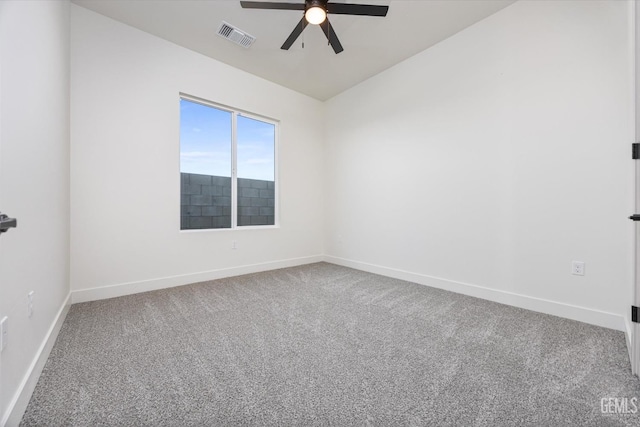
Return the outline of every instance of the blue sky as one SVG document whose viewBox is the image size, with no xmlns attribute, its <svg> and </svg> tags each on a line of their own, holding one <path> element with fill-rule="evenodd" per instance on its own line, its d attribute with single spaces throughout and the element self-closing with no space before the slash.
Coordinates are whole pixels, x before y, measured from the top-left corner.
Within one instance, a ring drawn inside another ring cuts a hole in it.
<svg viewBox="0 0 640 427">
<path fill-rule="evenodd" d="M 194 173 L 219 176 L 231 176 L 231 137 L 232 113 L 186 100 L 181 99 L 180 128 L 181 172 Z M 246 117 L 238 116 L 237 120 L 238 166 L 238 177 L 274 181 L 274 173 L 275 125 Z"/>
</svg>

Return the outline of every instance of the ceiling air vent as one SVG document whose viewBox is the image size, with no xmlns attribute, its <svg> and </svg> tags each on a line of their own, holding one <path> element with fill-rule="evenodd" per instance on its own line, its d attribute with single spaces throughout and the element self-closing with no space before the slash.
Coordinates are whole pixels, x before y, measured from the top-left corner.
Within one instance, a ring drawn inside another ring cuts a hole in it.
<svg viewBox="0 0 640 427">
<path fill-rule="evenodd" d="M 256 38 L 237 28 L 228 23 L 223 21 L 218 29 L 217 34 L 222 37 L 246 48 L 248 48 L 252 45 Z"/>
</svg>

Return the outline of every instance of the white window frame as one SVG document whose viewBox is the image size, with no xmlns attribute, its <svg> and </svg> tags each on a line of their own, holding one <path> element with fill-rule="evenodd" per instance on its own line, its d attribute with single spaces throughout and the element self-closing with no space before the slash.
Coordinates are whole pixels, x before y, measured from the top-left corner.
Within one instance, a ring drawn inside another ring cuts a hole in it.
<svg viewBox="0 0 640 427">
<path fill-rule="evenodd" d="M 179 100 L 184 100 L 210 107 L 230 113 L 232 117 L 231 144 L 231 228 L 180 229 L 181 232 L 198 232 L 219 231 L 242 230 L 279 228 L 279 148 L 279 129 L 280 121 L 272 118 L 210 101 L 205 99 L 179 92 Z M 258 225 L 238 226 L 238 188 L 237 184 L 238 180 L 237 171 L 237 118 L 240 116 L 274 125 L 274 224 Z M 179 140 L 178 155 L 179 160 L 180 156 L 181 145 Z M 180 160 L 178 164 L 179 175 L 180 177 Z M 181 123 L 179 118 L 179 128 Z"/>
</svg>

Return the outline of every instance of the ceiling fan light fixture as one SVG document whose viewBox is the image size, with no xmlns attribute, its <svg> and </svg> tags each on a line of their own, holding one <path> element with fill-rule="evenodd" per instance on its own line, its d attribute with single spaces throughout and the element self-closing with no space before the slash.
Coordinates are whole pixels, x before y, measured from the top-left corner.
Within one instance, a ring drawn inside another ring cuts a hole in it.
<svg viewBox="0 0 640 427">
<path fill-rule="evenodd" d="M 305 17 L 308 23 L 315 25 L 318 25 L 325 21 L 326 17 L 327 17 L 327 13 L 324 7 L 320 4 L 321 5 L 317 4 L 317 3 L 306 9 L 305 13 Z"/>
</svg>

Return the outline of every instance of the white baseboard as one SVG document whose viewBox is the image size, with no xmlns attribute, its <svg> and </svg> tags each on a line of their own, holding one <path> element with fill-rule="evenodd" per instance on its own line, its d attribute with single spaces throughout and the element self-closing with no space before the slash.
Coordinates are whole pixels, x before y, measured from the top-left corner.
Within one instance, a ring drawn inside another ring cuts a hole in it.
<svg viewBox="0 0 640 427">
<path fill-rule="evenodd" d="M 626 322 L 623 316 L 611 313 L 538 298 L 461 282 L 454 281 L 406 271 L 342 258 L 325 255 L 324 261 L 331 263 L 428 286 L 526 309 L 582 322 L 611 329 L 627 332 Z"/>
<path fill-rule="evenodd" d="M 633 370 L 634 366 L 633 362 L 632 339 L 632 324 L 630 318 L 626 317 L 624 317 L 625 329 L 625 336 L 628 352 L 630 364 Z M 634 372 L 632 373 L 636 374 L 638 373 Z"/>
<path fill-rule="evenodd" d="M 71 294 L 69 293 L 57 314 L 37 352 L 7 409 L 5 414 L 5 418 L 1 420 L 0 426 L 7 427 L 11 427 L 18 426 L 23 416 L 37 383 L 69 310 L 71 303 Z"/>
<path fill-rule="evenodd" d="M 249 265 L 221 269 L 154 279 L 93 288 L 76 290 L 72 291 L 72 303 L 78 303 L 110 298 L 168 288 L 194 283 L 253 273 L 314 263 L 323 261 L 322 255 L 308 257 L 296 258 Z"/>
</svg>

